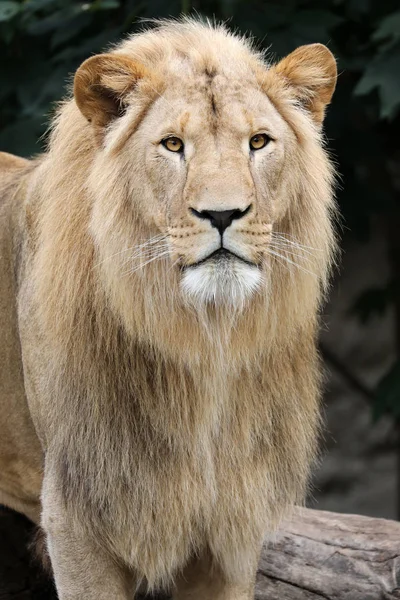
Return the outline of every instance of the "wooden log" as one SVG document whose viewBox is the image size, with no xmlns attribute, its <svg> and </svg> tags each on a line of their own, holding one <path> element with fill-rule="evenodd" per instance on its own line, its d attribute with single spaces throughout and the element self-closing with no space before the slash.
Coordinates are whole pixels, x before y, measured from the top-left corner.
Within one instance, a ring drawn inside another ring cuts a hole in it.
<svg viewBox="0 0 400 600">
<path fill-rule="evenodd" d="M 340 514 L 306 509 L 297 509 L 290 520 L 283 523 L 275 539 L 264 545 L 257 579 L 256 600 L 389 600 L 400 599 L 400 523 L 392 521 L 355 515 Z"/>
<path fill-rule="evenodd" d="M 273 539 L 265 543 L 260 561 L 257 579 L 255 600 L 400 600 L 400 523 L 381 519 L 304 509 L 297 509 L 291 518 L 284 523 Z M 50 582 L 44 579 L 29 558 L 27 546 L 33 528 L 27 520 L 13 512 L 0 508 L 0 600 L 57 600 Z"/>
</svg>

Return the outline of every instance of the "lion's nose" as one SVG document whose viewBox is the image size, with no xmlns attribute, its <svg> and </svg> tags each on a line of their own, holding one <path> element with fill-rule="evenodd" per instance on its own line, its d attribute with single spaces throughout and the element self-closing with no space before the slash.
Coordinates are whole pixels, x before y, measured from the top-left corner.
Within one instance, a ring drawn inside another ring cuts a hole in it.
<svg viewBox="0 0 400 600">
<path fill-rule="evenodd" d="M 246 209 L 242 210 L 238 209 L 225 210 L 221 211 L 207 210 L 198 211 L 192 208 L 191 207 L 191 212 L 197 217 L 202 219 L 206 219 L 210 221 L 213 227 L 217 228 L 221 235 L 222 235 L 225 230 L 231 225 L 233 220 L 239 219 L 245 216 L 249 211 L 252 205 L 249 205 Z"/>
</svg>

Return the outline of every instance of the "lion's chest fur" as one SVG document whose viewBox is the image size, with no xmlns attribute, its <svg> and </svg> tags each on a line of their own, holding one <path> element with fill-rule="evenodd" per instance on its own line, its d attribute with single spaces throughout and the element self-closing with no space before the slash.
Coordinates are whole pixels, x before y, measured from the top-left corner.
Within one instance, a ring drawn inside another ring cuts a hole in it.
<svg viewBox="0 0 400 600">
<path fill-rule="evenodd" d="M 289 505 L 303 495 L 316 425 L 314 394 L 304 394 L 301 403 L 291 377 L 283 378 L 261 361 L 253 361 L 252 367 L 227 367 L 223 357 L 210 353 L 193 368 L 168 359 L 155 349 L 134 343 L 114 327 L 96 329 L 96 320 L 92 318 L 84 329 L 79 326 L 79 340 L 71 337 L 58 346 L 44 335 L 30 340 L 30 346 L 44 356 L 43 376 L 36 381 L 38 419 L 46 431 L 46 468 L 54 473 L 65 502 L 88 535 L 110 549 L 117 558 L 135 569 L 151 583 L 159 583 L 185 564 L 192 552 L 207 546 L 235 579 L 246 566 L 243 556 L 244 548 L 254 550 L 267 530 L 275 524 Z M 32 316 L 36 311 L 34 303 L 21 322 L 21 331 L 32 337 Z M 42 342 L 51 352 L 38 348 Z"/>
<path fill-rule="evenodd" d="M 114 360 L 103 364 L 103 373 L 97 374 L 102 385 L 76 378 L 76 388 L 63 389 L 62 394 L 68 394 L 62 419 L 62 434 L 54 437 L 53 450 L 64 498 L 85 516 L 88 532 L 107 545 L 123 561 L 139 570 L 150 581 L 165 576 L 184 564 L 190 554 L 201 547 L 210 546 L 216 555 L 223 554 L 232 569 L 240 573 L 240 564 L 234 560 L 235 550 L 245 542 L 257 545 L 267 517 L 269 498 L 265 491 L 269 483 L 268 432 L 270 428 L 266 397 L 251 382 L 250 374 L 242 373 L 241 379 L 234 374 L 207 369 L 205 364 L 196 374 L 186 368 L 168 363 L 152 352 L 142 352 L 124 356 L 117 370 Z"/>
</svg>

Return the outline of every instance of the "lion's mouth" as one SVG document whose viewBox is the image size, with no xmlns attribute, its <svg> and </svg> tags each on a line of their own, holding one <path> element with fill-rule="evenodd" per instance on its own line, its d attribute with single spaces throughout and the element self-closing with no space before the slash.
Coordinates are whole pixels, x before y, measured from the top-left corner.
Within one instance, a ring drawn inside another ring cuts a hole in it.
<svg viewBox="0 0 400 600">
<path fill-rule="evenodd" d="M 184 266 L 183 269 L 190 268 L 195 268 L 206 263 L 209 264 L 228 264 L 233 261 L 239 260 L 244 263 L 248 265 L 253 267 L 257 267 L 258 265 L 227 249 L 223 247 L 221 247 L 204 258 L 197 262 L 189 264 Z"/>
<path fill-rule="evenodd" d="M 241 256 L 225 248 L 221 247 L 196 263 L 188 265 L 183 269 L 181 285 L 184 294 L 197 305 L 203 306 L 207 304 L 229 306 L 236 309 L 243 309 L 247 300 L 261 287 L 264 280 L 262 269 L 256 264 L 245 259 Z"/>
</svg>

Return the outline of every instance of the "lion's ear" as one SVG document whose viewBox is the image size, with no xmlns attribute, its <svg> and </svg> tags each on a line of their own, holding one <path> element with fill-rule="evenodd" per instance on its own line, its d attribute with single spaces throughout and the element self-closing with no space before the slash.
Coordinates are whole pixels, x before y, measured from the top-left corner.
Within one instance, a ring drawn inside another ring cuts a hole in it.
<svg viewBox="0 0 400 600">
<path fill-rule="evenodd" d="M 86 60 L 77 70 L 74 80 L 74 95 L 76 103 L 82 113 L 89 122 L 98 127 L 104 127 L 114 118 L 122 115 L 126 107 L 125 101 L 129 92 L 133 90 L 139 80 L 145 76 L 147 72 L 144 66 L 139 64 L 128 56 L 108 53 L 94 56 Z"/>
<path fill-rule="evenodd" d="M 330 50 L 322 44 L 317 43 L 305 45 L 298 48 L 283 59 L 271 69 L 278 75 L 285 78 L 287 82 L 293 89 L 298 99 L 311 113 L 315 121 L 320 124 L 323 120 L 326 105 L 329 104 L 336 86 L 337 74 L 336 60 Z"/>
</svg>

